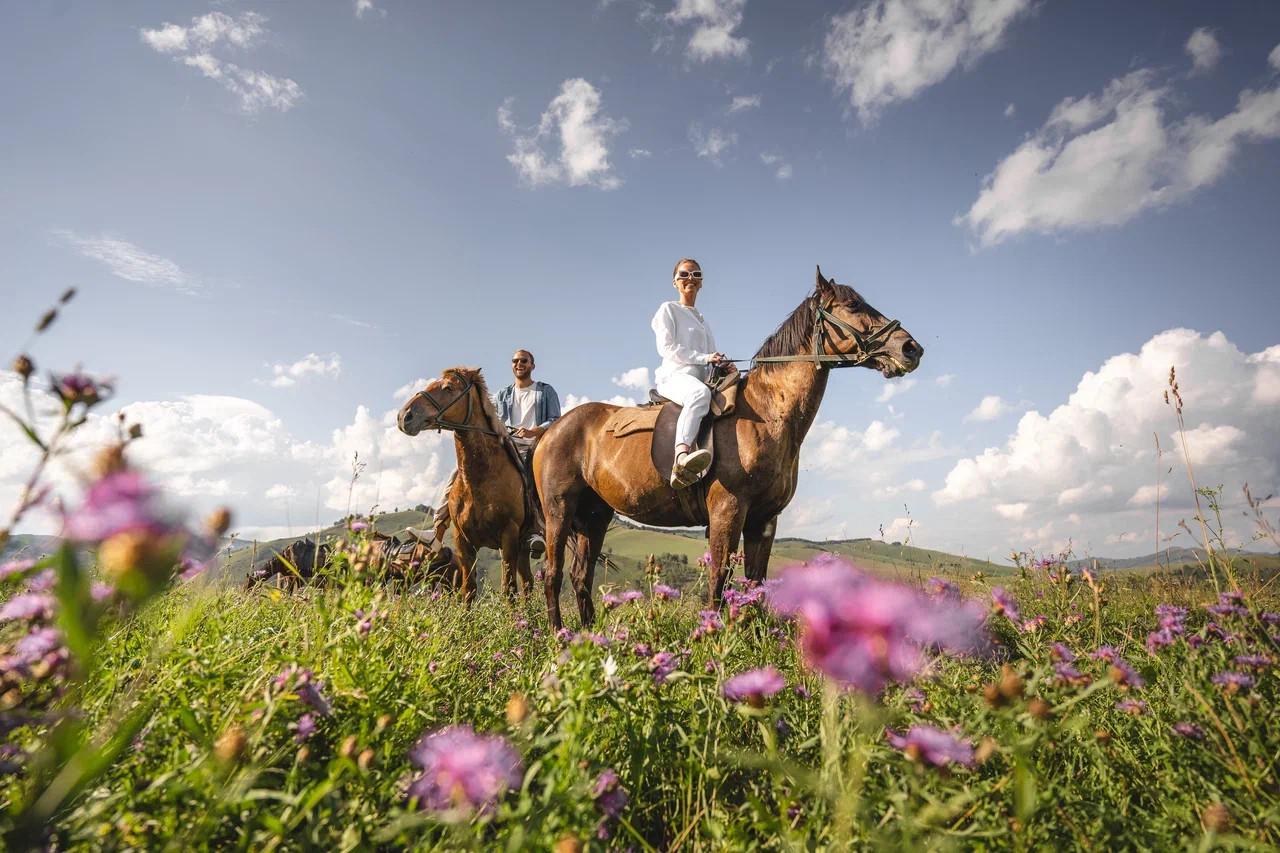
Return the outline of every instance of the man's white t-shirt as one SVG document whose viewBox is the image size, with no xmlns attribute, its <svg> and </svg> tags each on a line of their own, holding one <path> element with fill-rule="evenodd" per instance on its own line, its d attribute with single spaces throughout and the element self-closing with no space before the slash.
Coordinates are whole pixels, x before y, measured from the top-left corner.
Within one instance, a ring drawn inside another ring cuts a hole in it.
<svg viewBox="0 0 1280 853">
<path fill-rule="evenodd" d="M 517 386 L 513 389 L 512 414 L 510 426 L 514 428 L 522 428 L 531 429 L 538 426 L 535 409 L 536 397 L 536 385 L 532 384 L 525 388 Z"/>
</svg>

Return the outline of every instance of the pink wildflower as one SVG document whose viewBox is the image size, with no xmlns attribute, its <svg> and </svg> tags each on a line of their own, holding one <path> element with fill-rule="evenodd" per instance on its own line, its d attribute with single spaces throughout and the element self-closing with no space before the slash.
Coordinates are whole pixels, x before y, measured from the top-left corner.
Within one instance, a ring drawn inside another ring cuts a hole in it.
<svg viewBox="0 0 1280 853">
<path fill-rule="evenodd" d="M 679 590 L 661 583 L 657 583 L 653 589 L 653 594 L 656 599 L 663 600 L 672 600 L 682 597 Z"/>
<path fill-rule="evenodd" d="M 754 707 L 762 707 L 764 699 L 772 696 L 784 688 L 785 682 L 780 672 L 772 666 L 750 670 L 732 677 L 725 682 L 722 688 L 723 695 L 731 701 L 748 703 Z"/>
<path fill-rule="evenodd" d="M 419 808 L 439 812 L 459 811 L 484 813 L 491 810 L 507 788 L 519 785 L 521 777 L 521 762 L 514 748 L 501 736 L 479 736 L 467 725 L 454 725 L 423 737 L 410 752 L 411 761 L 423 770 L 422 774 L 410 784 L 408 792 L 411 799 L 416 799 Z"/>
<path fill-rule="evenodd" d="M 886 729 L 886 738 L 891 745 L 907 754 L 909 758 L 936 767 L 944 767 L 953 764 L 969 767 L 974 764 L 974 750 L 970 744 L 950 733 L 928 725 L 914 725 L 904 735 Z"/>
</svg>

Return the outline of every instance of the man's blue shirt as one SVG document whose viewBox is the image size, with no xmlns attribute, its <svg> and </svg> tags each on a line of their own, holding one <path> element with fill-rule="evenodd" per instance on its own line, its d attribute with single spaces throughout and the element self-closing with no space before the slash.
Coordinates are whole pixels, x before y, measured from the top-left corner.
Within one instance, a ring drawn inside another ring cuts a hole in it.
<svg viewBox="0 0 1280 853">
<path fill-rule="evenodd" d="M 546 383 L 535 381 L 535 396 L 534 409 L 537 428 L 544 428 L 548 426 L 561 415 L 560 403 L 557 393 L 553 387 Z M 513 382 L 496 395 L 496 405 L 499 418 L 508 426 L 512 426 L 513 404 L 515 386 Z"/>
</svg>

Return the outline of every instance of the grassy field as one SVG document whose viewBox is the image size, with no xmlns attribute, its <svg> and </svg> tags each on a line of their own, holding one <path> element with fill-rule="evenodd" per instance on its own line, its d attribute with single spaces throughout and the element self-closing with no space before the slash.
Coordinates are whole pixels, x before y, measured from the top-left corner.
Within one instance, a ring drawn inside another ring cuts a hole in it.
<svg viewBox="0 0 1280 853">
<path fill-rule="evenodd" d="M 1016 621 L 994 612 L 988 623 L 997 642 L 987 656 L 936 656 L 927 674 L 873 696 L 835 690 L 797 648 L 796 627 L 755 601 L 726 610 L 720 627 L 705 628 L 694 581 L 681 600 L 658 601 L 646 583 L 642 600 L 606 611 L 595 633 L 551 637 L 541 605 L 485 595 L 474 605 L 342 581 L 295 594 L 188 584 L 153 600 L 134 618 L 110 623 L 90 677 L 62 700 L 83 715 L 85 744 L 117 744 L 92 782 L 72 791 L 43 824 L 58 849 L 598 849 L 848 848 L 1083 849 L 1272 848 L 1280 842 L 1275 659 L 1280 628 L 1260 614 L 1278 609 L 1271 575 L 1238 566 L 1244 605 L 1218 616 L 1204 609 L 1218 601 L 1209 583 L 1173 576 L 1114 574 L 1095 585 L 1052 568 L 975 581 L 968 565 L 953 576 L 967 597 L 990 606 L 993 580 L 1002 583 L 1023 611 Z M 443 814 L 415 809 L 408 794 L 422 773 L 409 756 L 421 736 L 458 723 L 504 739 L 519 757 L 514 785 L 487 812 Z M 896 749 L 885 736 L 917 725 L 936 726 L 975 750 L 970 761 L 930 767 L 927 752 Z M 757 707 L 725 698 L 726 678 L 762 666 L 776 666 L 786 687 Z M 883 544 L 856 542 L 841 545 L 910 579 L 934 567 Z M 1146 648 L 1158 603 L 1187 607 L 1186 627 L 1167 647 Z M 641 554 L 658 541 L 647 531 L 618 530 L 611 539 L 618 554 Z M 35 784 L 17 774 L 0 789 L 9 817 Z M 1119 683 L 1103 649 L 1130 662 L 1145 685 Z M 1056 643 L 1075 655 L 1077 678 L 1063 679 Z M 1223 671 L 1242 671 L 1253 683 L 1240 688 L 1214 682 Z M 788 560 L 811 555 L 813 542 L 780 548 Z M 36 748 L 41 729 L 32 726 L 17 739 Z M 701 554 L 701 541 L 684 536 L 689 557 Z M 38 837 L 10 834 L 11 847 Z"/>
</svg>

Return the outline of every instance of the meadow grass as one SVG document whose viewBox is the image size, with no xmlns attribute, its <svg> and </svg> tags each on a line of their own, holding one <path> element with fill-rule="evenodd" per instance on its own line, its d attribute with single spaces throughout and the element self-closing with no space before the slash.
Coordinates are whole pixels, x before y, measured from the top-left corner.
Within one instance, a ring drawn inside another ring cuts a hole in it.
<svg viewBox="0 0 1280 853">
<path fill-rule="evenodd" d="M 68 848 L 423 849 L 673 849 L 878 847 L 963 849 L 1272 847 L 1279 842 L 1275 670 L 1232 663 L 1250 652 L 1275 662 L 1279 628 L 1259 616 L 1276 601 L 1260 577 L 1240 577 L 1248 615 L 1213 616 L 1203 609 L 1217 599 L 1204 582 L 1115 574 L 1092 586 L 1074 575 L 1033 570 L 1005 584 L 1023 610 L 1018 621 L 992 616 L 997 652 L 986 658 L 939 657 L 927 677 L 873 699 L 838 692 L 805 666 L 794 642 L 794 626 L 755 604 L 724 614 L 724 627 L 693 637 L 701 621 L 696 602 L 646 599 L 606 611 L 594 634 L 549 637 L 542 605 L 487 595 L 470 607 L 448 597 L 393 592 L 345 582 L 294 593 L 179 587 L 108 630 L 91 680 L 69 698 L 101 738 L 137 707 L 147 717 L 130 746 L 55 816 L 49 840 Z M 431 815 L 412 808 L 406 790 L 417 773 L 407 755 L 421 735 L 458 722 L 508 738 L 522 757 L 521 784 L 486 814 Z M 883 733 L 917 724 L 953 730 L 978 748 L 974 767 L 931 768 L 890 746 Z M 778 668 L 788 687 L 758 708 L 723 698 L 725 678 L 766 664 Z M 1167 647 L 1146 651 L 1157 603 L 1187 606 L 1186 632 Z M 616 820 L 607 819 L 593 796 L 593 782 L 607 769 L 615 770 L 630 799 Z M 1124 688 L 1088 653 L 1108 644 L 1140 671 L 1146 686 Z M 283 671 L 309 669 L 332 711 L 321 715 Z M 1087 683 L 1064 684 L 1050 657 L 1053 642 L 1070 648 Z M 1254 685 L 1231 692 L 1211 680 L 1227 669 L 1250 673 Z M 674 652 L 674 670 L 659 684 L 654 655 Z M 988 580 L 962 581 L 968 595 L 989 598 Z M 317 723 L 309 737 L 298 729 L 304 713 Z M 5 796 L 11 803 L 23 782 L 11 777 Z"/>
</svg>

